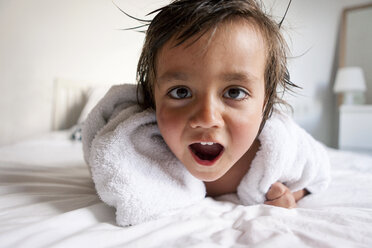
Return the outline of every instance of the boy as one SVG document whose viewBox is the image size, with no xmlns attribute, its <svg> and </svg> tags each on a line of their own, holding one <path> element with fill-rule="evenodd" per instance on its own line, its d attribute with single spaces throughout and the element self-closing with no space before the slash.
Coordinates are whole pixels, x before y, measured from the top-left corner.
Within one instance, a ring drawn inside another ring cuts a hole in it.
<svg viewBox="0 0 372 248">
<path fill-rule="evenodd" d="M 205 182 L 208 195 L 215 196 L 228 193 L 234 193 L 243 176 L 248 172 L 249 166 L 259 147 L 258 134 L 272 110 L 273 104 L 279 100 L 276 94 L 277 83 L 286 88 L 290 85 L 286 69 L 286 44 L 279 31 L 279 27 L 264 15 L 255 1 L 237 0 L 235 1 L 176 1 L 162 9 L 152 22 L 147 32 L 147 38 L 138 67 L 138 78 L 145 91 L 145 99 L 149 99 L 144 108 L 151 107 L 155 109 L 159 128 L 167 144 L 176 156 L 195 177 Z M 267 195 L 267 204 L 285 207 L 295 207 L 297 201 L 308 193 L 305 189 L 293 193 L 281 183 L 274 183 Z M 211 160 L 204 160 L 197 155 L 211 153 Z M 147 54 L 157 49 L 155 56 Z M 214 143 L 211 145 L 200 145 L 205 143 Z"/>
<path fill-rule="evenodd" d="M 85 159 L 90 166 L 97 190 L 103 201 L 117 208 L 117 222 L 121 225 L 134 224 L 156 218 L 168 212 L 195 202 L 206 195 L 217 196 L 229 193 L 238 193 L 242 204 L 263 203 L 282 207 L 291 208 L 309 192 L 315 192 L 325 188 L 328 184 L 327 164 L 324 149 L 288 118 L 273 110 L 274 104 L 283 102 L 277 95 L 278 88 L 287 89 L 295 85 L 290 82 L 286 66 L 286 44 L 280 33 L 278 25 L 262 12 L 255 0 L 177 0 L 154 12 L 159 12 L 149 25 L 144 46 L 138 65 L 138 104 L 133 102 L 133 87 L 127 85 L 113 87 L 89 115 L 83 130 L 83 145 Z M 289 147 L 289 151 L 282 150 L 281 145 Z M 297 147 L 308 147 L 304 153 Z M 288 185 L 297 190 L 291 192 Z"/>
</svg>

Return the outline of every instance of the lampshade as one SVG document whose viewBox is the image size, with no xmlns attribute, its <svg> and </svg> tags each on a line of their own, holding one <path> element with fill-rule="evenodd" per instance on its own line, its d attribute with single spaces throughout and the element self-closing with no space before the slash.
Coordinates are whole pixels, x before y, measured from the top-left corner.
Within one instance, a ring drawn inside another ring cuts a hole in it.
<svg viewBox="0 0 372 248">
<path fill-rule="evenodd" d="M 335 93 L 348 92 L 362 92 L 366 90 L 366 85 L 363 73 L 363 70 L 359 67 L 344 67 L 339 69 L 337 73 L 335 82 L 334 89 L 333 89 Z"/>
</svg>

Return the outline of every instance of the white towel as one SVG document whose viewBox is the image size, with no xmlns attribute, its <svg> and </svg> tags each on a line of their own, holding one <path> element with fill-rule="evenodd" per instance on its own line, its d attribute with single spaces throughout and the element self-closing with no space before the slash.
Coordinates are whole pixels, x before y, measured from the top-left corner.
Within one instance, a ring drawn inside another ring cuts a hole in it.
<svg viewBox="0 0 372 248">
<path fill-rule="evenodd" d="M 116 208 L 116 219 L 118 224 L 124 226 L 137 224 L 171 214 L 182 208 L 195 203 L 204 198 L 206 194 L 204 183 L 191 175 L 168 148 L 159 131 L 156 123 L 155 112 L 149 109 L 143 110 L 137 103 L 137 93 L 135 85 L 119 85 L 112 87 L 109 91 L 88 116 L 84 124 L 82 136 L 85 161 L 89 164 L 96 189 L 101 199 L 108 204 Z M 285 115 L 276 112 L 268 121 L 259 137 L 261 146 L 252 163 L 249 171 L 242 180 L 238 188 L 238 194 L 242 203 L 247 205 L 264 202 L 266 193 L 271 185 L 277 181 L 284 182 L 292 191 L 306 188 L 313 193 L 326 188 L 329 182 L 329 163 L 327 155 L 323 147 Z"/>
<path fill-rule="evenodd" d="M 311 193 L 316 193 L 326 189 L 330 182 L 330 162 L 325 147 L 294 122 L 293 119 L 277 110 L 275 110 L 258 137 L 261 144 L 248 172 L 243 178 L 238 187 L 237 193 L 241 201 L 245 205 L 249 205 L 262 203 L 266 200 L 265 195 L 272 184 L 279 181 L 283 183 L 293 192 L 306 188 Z"/>
<path fill-rule="evenodd" d="M 193 177 L 170 151 L 161 136 L 156 124 L 154 111 L 148 110 L 143 111 L 137 104 L 136 95 L 136 87 L 132 85 L 121 85 L 112 87 L 109 91 L 88 116 L 84 124 L 82 136 L 85 161 L 89 164 L 96 189 L 101 199 L 107 204 L 116 208 L 116 220 L 119 225 L 124 226 L 137 224 L 171 214 L 184 207 L 197 202 L 205 197 L 205 188 L 203 182 Z"/>
</svg>

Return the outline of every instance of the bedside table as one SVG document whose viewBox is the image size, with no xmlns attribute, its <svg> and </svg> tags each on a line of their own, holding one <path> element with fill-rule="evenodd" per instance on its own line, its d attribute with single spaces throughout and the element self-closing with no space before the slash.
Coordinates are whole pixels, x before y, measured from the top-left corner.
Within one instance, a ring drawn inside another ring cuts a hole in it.
<svg viewBox="0 0 372 248">
<path fill-rule="evenodd" d="M 372 154 L 372 105 L 341 105 L 340 108 L 339 131 L 339 149 L 344 150 L 348 150 L 362 152 Z"/>
</svg>

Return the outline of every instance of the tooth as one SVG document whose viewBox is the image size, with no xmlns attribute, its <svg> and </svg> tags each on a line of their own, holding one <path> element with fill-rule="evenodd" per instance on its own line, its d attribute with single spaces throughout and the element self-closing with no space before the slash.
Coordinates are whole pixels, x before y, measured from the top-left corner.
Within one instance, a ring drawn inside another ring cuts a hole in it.
<svg viewBox="0 0 372 248">
<path fill-rule="evenodd" d="M 200 142 L 201 145 L 212 145 L 215 143 L 213 142 Z"/>
</svg>

